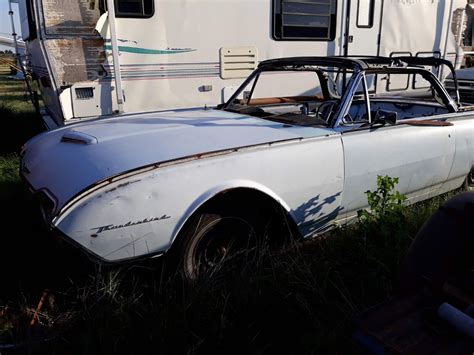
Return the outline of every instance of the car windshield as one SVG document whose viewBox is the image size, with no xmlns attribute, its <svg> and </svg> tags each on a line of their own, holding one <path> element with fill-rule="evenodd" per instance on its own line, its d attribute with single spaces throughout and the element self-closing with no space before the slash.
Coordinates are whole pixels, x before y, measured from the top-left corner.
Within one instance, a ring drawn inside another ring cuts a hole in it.
<svg viewBox="0 0 474 355">
<path fill-rule="evenodd" d="M 341 70 L 307 65 L 298 67 L 294 66 L 287 66 L 262 70 L 253 74 L 239 89 L 235 95 L 223 106 L 224 110 L 250 115 L 273 121 L 291 125 L 328 127 L 339 104 L 344 85 L 346 81 L 342 80 Z"/>
</svg>

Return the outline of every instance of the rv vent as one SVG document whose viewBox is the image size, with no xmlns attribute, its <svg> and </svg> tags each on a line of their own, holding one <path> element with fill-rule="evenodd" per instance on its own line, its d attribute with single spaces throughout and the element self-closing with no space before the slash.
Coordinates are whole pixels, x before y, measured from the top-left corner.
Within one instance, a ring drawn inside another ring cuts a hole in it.
<svg viewBox="0 0 474 355">
<path fill-rule="evenodd" d="M 220 48 L 220 75 L 222 79 L 241 78 L 245 78 L 257 67 L 258 61 L 258 51 L 256 47 L 240 47 L 236 48 Z"/>
<path fill-rule="evenodd" d="M 76 96 L 77 99 L 81 100 L 85 100 L 90 99 L 94 97 L 93 88 L 94 87 L 84 87 L 80 88 L 75 88 Z"/>
</svg>

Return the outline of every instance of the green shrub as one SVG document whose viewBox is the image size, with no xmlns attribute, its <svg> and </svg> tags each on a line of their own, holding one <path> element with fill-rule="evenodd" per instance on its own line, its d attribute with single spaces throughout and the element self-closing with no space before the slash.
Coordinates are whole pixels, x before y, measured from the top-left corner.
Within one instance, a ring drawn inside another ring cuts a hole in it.
<svg viewBox="0 0 474 355">
<path fill-rule="evenodd" d="M 390 228 L 396 227 L 405 221 L 406 206 L 404 203 L 407 198 L 398 191 L 393 190 L 400 180 L 396 177 L 384 176 L 377 175 L 377 190 L 373 191 L 368 190 L 366 192 L 369 209 L 367 210 L 359 210 L 357 214 L 359 224 L 364 229 L 384 229 L 384 225 Z"/>
</svg>

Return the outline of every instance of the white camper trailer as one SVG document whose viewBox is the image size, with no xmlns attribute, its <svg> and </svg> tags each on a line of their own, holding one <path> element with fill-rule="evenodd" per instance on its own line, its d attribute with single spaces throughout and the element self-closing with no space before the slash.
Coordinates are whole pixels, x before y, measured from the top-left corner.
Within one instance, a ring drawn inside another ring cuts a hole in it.
<svg viewBox="0 0 474 355">
<path fill-rule="evenodd" d="M 263 60 L 277 57 L 327 55 L 437 56 L 456 62 L 460 59 L 459 48 L 450 29 L 454 10 L 464 7 L 466 2 L 459 0 L 171 0 L 19 0 L 23 39 L 27 42 L 31 70 L 38 81 L 48 113 L 56 126 L 79 120 L 122 112 L 138 112 L 193 107 L 214 106 L 229 98 L 244 78 Z M 415 89 L 421 87 L 415 77 L 395 81 L 380 77 L 373 82 L 373 90 L 384 91 Z M 116 5 L 107 11 L 107 3 Z"/>
</svg>

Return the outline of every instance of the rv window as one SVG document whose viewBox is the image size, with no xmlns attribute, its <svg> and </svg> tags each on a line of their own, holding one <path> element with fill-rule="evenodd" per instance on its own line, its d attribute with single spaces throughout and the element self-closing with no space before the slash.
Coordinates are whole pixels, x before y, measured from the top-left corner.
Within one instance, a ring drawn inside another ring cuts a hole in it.
<svg viewBox="0 0 474 355">
<path fill-rule="evenodd" d="M 391 74 L 387 74 L 387 75 L 382 77 L 382 80 L 386 80 L 386 91 L 403 91 L 408 89 L 411 77 L 411 74 L 399 74 L 395 75 Z M 411 52 L 392 52 L 389 57 L 406 56 L 410 57 L 412 56 Z"/>
<path fill-rule="evenodd" d="M 336 0 L 273 0 L 273 37 L 277 40 L 312 40 L 331 41 L 335 39 L 336 19 Z"/>
<path fill-rule="evenodd" d="M 424 79 L 421 75 L 414 75 L 413 80 L 412 88 L 415 89 L 421 89 L 428 88 L 430 87 L 430 83 Z M 415 57 L 432 57 L 441 58 L 441 54 L 438 50 L 434 52 L 418 52 Z M 438 76 L 439 72 L 438 74 L 439 67 L 434 67 L 424 66 L 427 70 L 431 71 L 435 76 Z"/>
<path fill-rule="evenodd" d="M 358 0 L 357 21 L 357 27 L 364 28 L 371 28 L 373 25 L 373 21 L 374 15 L 373 17 L 374 9 L 374 0 Z"/>
<path fill-rule="evenodd" d="M 153 7 L 154 0 L 115 0 L 115 5 L 116 17 L 137 18 L 148 18 L 153 16 L 154 12 L 154 5 Z"/>
</svg>

